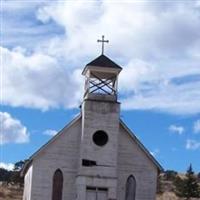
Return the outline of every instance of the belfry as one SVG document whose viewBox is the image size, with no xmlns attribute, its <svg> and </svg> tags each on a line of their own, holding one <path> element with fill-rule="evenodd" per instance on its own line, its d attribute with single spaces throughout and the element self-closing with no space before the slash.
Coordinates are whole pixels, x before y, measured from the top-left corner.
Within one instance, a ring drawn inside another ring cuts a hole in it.
<svg viewBox="0 0 200 200">
<path fill-rule="evenodd" d="M 81 74 L 85 76 L 84 91 L 80 114 L 66 126 L 46 144 L 30 157 L 23 170 L 25 178 L 25 187 L 23 200 L 44 200 L 48 199 L 53 200 L 155 200 L 157 180 L 158 173 L 162 170 L 161 166 L 125 124 L 120 118 L 120 104 L 118 101 L 118 77 L 122 69 L 120 66 L 104 55 L 104 42 L 109 42 L 102 37 L 102 53 L 99 57 L 88 63 Z"/>
</svg>

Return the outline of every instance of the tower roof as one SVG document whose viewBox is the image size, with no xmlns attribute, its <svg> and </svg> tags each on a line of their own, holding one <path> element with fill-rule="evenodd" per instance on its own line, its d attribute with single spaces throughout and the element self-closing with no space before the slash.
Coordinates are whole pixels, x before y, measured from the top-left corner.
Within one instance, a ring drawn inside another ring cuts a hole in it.
<svg viewBox="0 0 200 200">
<path fill-rule="evenodd" d="M 121 71 L 122 69 L 122 67 L 121 67 L 113 61 L 106 56 L 102 54 L 103 55 L 101 55 L 93 60 L 89 63 L 87 64 L 83 70 L 82 74 L 85 74 L 86 70 L 91 67 L 93 66 L 94 67 L 105 68 L 109 68 L 114 70 Z"/>
<path fill-rule="evenodd" d="M 101 55 L 86 65 L 86 67 L 88 66 L 92 66 L 107 67 L 112 68 L 123 69 L 113 61 L 106 56 L 102 54 L 103 55 Z"/>
</svg>

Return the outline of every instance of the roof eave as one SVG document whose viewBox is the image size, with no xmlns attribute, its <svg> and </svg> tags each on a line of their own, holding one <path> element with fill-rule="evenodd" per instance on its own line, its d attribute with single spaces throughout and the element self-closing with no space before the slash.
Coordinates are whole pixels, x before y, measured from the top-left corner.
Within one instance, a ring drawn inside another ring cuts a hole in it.
<svg viewBox="0 0 200 200">
<path fill-rule="evenodd" d="M 109 73 L 109 71 L 114 73 L 119 74 L 121 72 L 122 68 L 116 68 L 106 67 L 96 66 L 88 65 L 87 67 L 86 65 L 82 72 L 82 75 L 86 75 L 86 74 L 89 69 L 90 68 L 94 68 L 94 71 L 96 69 L 98 71 L 103 71 L 101 70 L 106 71 L 106 69 Z"/>
</svg>

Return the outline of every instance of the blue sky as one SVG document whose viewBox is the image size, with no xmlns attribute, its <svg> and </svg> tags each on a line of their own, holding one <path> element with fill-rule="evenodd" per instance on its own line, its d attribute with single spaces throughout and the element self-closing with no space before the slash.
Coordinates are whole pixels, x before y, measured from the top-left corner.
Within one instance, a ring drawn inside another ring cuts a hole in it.
<svg viewBox="0 0 200 200">
<path fill-rule="evenodd" d="M 1 5 L 1 106 L 0 114 L 1 118 L 1 142 L 0 146 L 1 152 L 0 165 L 10 168 L 16 161 L 27 158 L 61 129 L 79 113 L 79 106 L 82 100 L 83 90 L 83 79 L 81 72 L 85 65 L 100 54 L 100 45 L 96 42 L 103 33 L 110 42 L 106 47 L 106 55 L 123 67 L 119 80 L 119 99 L 121 103 L 121 118 L 162 165 L 166 169 L 171 169 L 179 171 L 185 171 L 191 162 L 196 172 L 200 172 L 200 44 L 200 1 L 123 1 L 123 3 L 116 1 L 23 1 L 2 0 Z"/>
</svg>

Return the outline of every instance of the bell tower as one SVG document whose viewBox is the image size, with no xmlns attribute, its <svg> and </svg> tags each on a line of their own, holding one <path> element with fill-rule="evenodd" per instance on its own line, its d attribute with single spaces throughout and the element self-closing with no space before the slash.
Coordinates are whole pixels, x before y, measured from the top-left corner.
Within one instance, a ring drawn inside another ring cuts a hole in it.
<svg viewBox="0 0 200 200">
<path fill-rule="evenodd" d="M 82 73 L 85 77 L 85 88 L 84 99 L 102 100 L 113 101 L 117 101 L 117 89 L 118 75 L 121 71 L 121 67 L 114 63 L 114 62 L 104 55 L 102 55 L 97 58 L 91 62 L 87 64 Z"/>
<path fill-rule="evenodd" d="M 104 100 L 113 101 L 117 101 L 117 89 L 118 75 L 122 69 L 122 68 L 107 57 L 104 54 L 104 42 L 108 43 L 109 41 L 108 40 L 104 40 L 104 36 L 102 36 L 102 40 L 97 40 L 97 42 L 101 42 L 102 44 L 102 53 L 99 57 L 87 64 L 82 73 L 85 77 L 85 88 L 84 99 Z"/>
<path fill-rule="evenodd" d="M 82 106 L 82 129 L 80 153 L 80 165 L 77 180 L 78 200 L 86 200 L 91 189 L 95 190 L 98 194 L 98 191 L 104 191 L 104 195 L 106 195 L 108 199 L 117 199 L 117 162 L 118 142 L 119 122 L 120 104 L 117 100 L 117 89 L 118 76 L 122 68 L 106 56 L 102 54 L 98 57 L 86 65 L 82 73 L 85 77 L 85 89 Z"/>
</svg>

